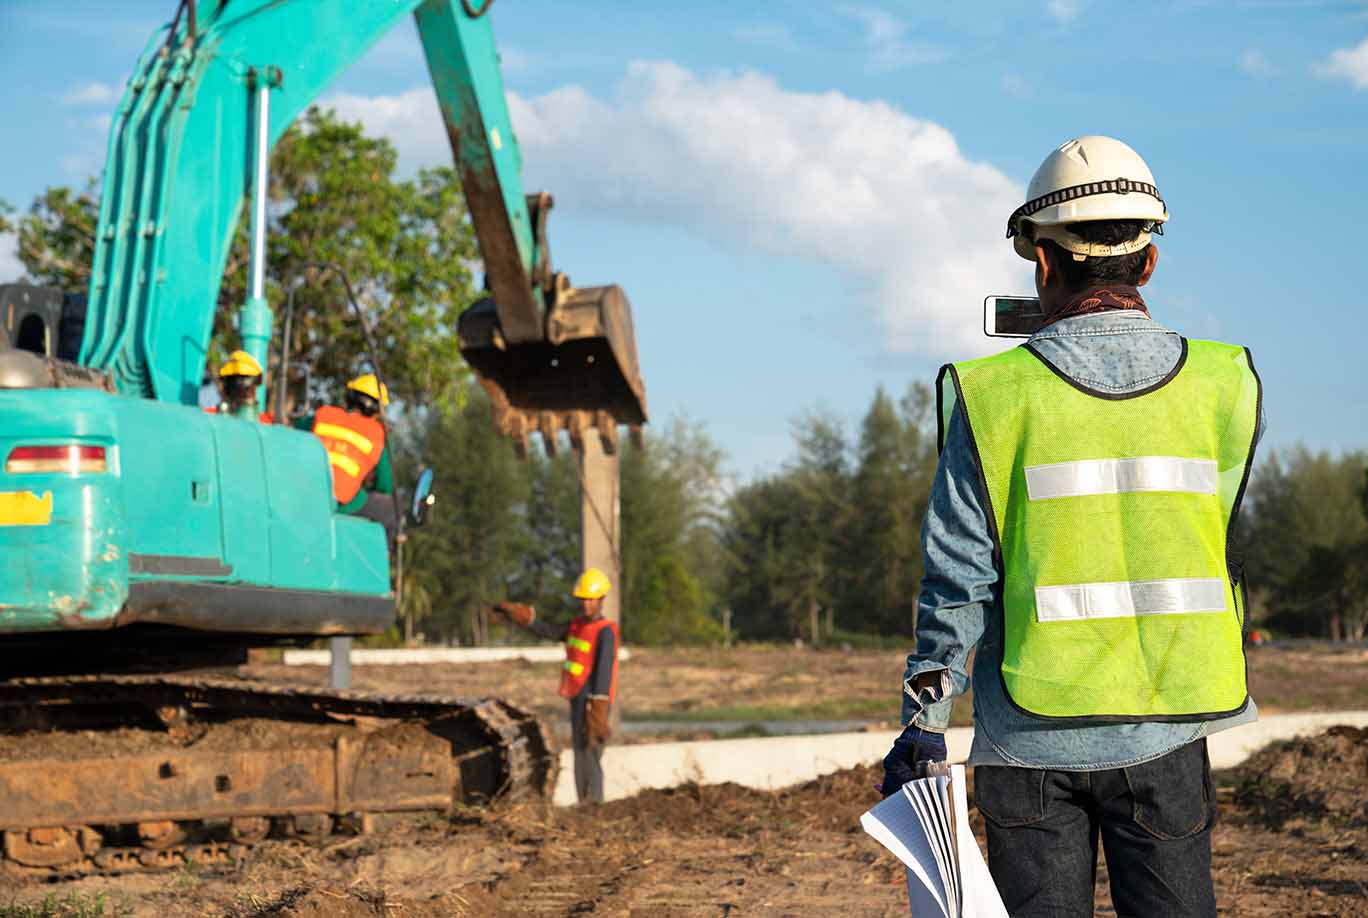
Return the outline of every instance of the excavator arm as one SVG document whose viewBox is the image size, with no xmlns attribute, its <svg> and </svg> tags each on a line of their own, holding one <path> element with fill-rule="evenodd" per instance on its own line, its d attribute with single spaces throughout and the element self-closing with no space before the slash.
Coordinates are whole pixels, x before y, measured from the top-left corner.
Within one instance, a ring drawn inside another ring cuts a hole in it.
<svg viewBox="0 0 1368 918">
<path fill-rule="evenodd" d="M 609 444 L 619 423 L 637 427 L 647 419 L 628 302 L 618 287 L 576 289 L 551 269 L 545 229 L 550 195 L 525 195 L 521 180 L 521 155 L 510 121 L 486 0 L 476 9 L 470 0 L 182 0 L 173 22 L 150 41 L 129 81 L 111 129 L 80 363 L 108 372 L 121 392 L 194 405 L 201 380 L 222 276 L 244 203 L 255 196 L 254 229 L 264 221 L 263 179 L 270 149 L 299 113 L 407 14 L 413 12 L 483 257 L 490 296 L 463 315 L 459 331 L 462 349 L 492 397 L 500 428 L 521 440 L 531 430 L 570 429 L 573 438 L 594 425 Z M 245 346 L 264 366 L 273 317 L 263 295 L 261 234 L 255 231 L 250 294 L 238 321 Z"/>
</svg>

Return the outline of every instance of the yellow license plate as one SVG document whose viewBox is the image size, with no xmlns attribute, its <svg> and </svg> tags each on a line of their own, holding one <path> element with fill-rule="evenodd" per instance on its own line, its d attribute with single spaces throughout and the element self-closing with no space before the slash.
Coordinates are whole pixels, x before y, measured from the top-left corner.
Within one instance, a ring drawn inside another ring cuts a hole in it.
<svg viewBox="0 0 1368 918">
<path fill-rule="evenodd" d="M 53 497 L 50 491 L 45 492 L 40 496 L 32 492 L 20 491 L 18 492 L 0 492 L 0 526 L 41 526 L 50 524 L 53 505 Z"/>
</svg>

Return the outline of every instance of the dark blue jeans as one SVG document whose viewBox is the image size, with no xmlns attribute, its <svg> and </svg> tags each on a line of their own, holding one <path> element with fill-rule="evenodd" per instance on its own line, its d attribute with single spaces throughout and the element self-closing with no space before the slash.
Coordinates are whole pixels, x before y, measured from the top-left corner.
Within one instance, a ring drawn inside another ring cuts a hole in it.
<svg viewBox="0 0 1368 918">
<path fill-rule="evenodd" d="M 1150 762 L 1131 767 L 1085 772 L 982 766 L 974 770 L 975 800 L 985 819 L 990 870 L 1010 916 L 1089 917 L 1094 914 L 1093 903 L 1099 835 L 1105 852 L 1114 907 L 1119 916 L 1216 916 L 1211 870 L 1211 831 L 1216 819 L 1216 804 L 1204 738 Z"/>
</svg>

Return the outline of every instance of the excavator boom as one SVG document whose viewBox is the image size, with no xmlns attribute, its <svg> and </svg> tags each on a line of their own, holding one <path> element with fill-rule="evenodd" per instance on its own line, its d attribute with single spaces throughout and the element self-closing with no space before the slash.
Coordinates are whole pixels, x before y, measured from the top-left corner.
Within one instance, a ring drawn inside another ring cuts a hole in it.
<svg viewBox="0 0 1368 918">
<path fill-rule="evenodd" d="M 552 319 L 566 299 L 569 281 L 552 271 L 545 232 L 549 195 L 526 195 L 521 182 L 521 153 L 512 127 L 488 13 L 490 2 L 475 10 L 467 0 L 227 0 L 205 3 L 183 0 L 174 21 L 151 39 L 129 82 L 111 129 L 80 363 L 109 372 L 120 392 L 193 405 L 200 386 L 224 268 L 255 174 L 264 174 L 262 160 L 297 115 L 409 12 L 413 13 L 484 261 L 495 321 L 460 338 L 487 387 L 515 387 L 509 403 L 531 418 L 549 410 L 559 427 L 572 427 L 575 412 L 638 426 L 647 414 L 629 318 L 612 312 L 628 308 L 624 296 L 595 301 L 601 316 L 575 327 L 605 340 L 597 350 L 611 361 L 560 360 L 556 349 L 579 337 L 556 336 Z M 259 291 L 245 305 L 239 321 L 245 348 L 265 366 L 273 316 Z M 524 345 L 540 355 L 533 365 L 567 393 L 529 401 L 510 376 L 529 363 Z"/>
</svg>

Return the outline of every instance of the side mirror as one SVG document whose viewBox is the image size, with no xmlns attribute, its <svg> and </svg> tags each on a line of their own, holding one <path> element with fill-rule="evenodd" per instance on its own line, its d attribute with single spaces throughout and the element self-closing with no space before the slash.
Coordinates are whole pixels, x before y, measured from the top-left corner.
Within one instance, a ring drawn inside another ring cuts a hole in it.
<svg viewBox="0 0 1368 918">
<path fill-rule="evenodd" d="M 984 333 L 990 337 L 1027 338 L 1045 326 L 1045 318 L 1038 298 L 1032 297 L 990 296 L 984 300 Z"/>
<path fill-rule="evenodd" d="M 412 500 L 409 510 L 409 519 L 412 525 L 417 526 L 423 525 L 428 510 L 437 500 L 432 492 L 434 473 L 431 468 L 424 468 L 420 473 L 414 489 Z"/>
</svg>

